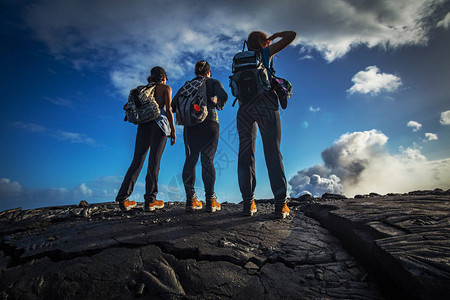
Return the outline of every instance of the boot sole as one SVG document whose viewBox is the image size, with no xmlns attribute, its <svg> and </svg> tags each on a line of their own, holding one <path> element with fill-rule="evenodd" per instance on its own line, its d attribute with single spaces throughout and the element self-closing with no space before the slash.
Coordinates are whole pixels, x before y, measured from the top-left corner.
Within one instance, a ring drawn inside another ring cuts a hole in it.
<svg viewBox="0 0 450 300">
<path fill-rule="evenodd" d="M 247 212 L 244 212 L 244 216 L 248 216 L 250 217 L 254 215 L 257 211 L 257 209 L 253 209 L 255 210 L 251 210 Z"/>
<path fill-rule="evenodd" d="M 211 212 L 213 213 L 217 211 L 220 211 L 221 209 L 221 207 L 207 207 L 206 210 L 207 212 Z"/>
<path fill-rule="evenodd" d="M 184 210 L 186 210 L 186 212 L 193 212 L 197 210 L 200 210 L 204 207 L 188 207 Z"/>
<path fill-rule="evenodd" d="M 156 209 L 160 209 L 164 207 L 164 203 L 163 205 L 156 205 L 151 207 L 147 207 L 143 210 L 146 212 L 155 211 Z"/>
<path fill-rule="evenodd" d="M 121 210 L 122 212 L 126 212 L 131 210 L 131 209 L 136 207 L 138 205 L 136 204 L 134 205 L 130 205 L 126 207 L 122 207 Z"/>
<path fill-rule="evenodd" d="M 286 213 L 276 213 L 276 217 L 280 219 L 284 219 L 289 216 L 289 212 L 284 212 Z"/>
</svg>

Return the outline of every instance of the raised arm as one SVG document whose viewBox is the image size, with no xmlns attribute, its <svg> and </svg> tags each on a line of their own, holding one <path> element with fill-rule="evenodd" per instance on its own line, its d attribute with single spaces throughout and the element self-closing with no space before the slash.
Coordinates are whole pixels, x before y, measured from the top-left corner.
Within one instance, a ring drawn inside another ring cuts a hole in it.
<svg viewBox="0 0 450 300">
<path fill-rule="evenodd" d="M 268 38 L 268 41 L 272 41 L 278 38 L 282 38 L 279 41 L 269 45 L 269 51 L 271 56 L 275 55 L 277 53 L 285 48 L 290 44 L 293 42 L 296 37 L 296 32 L 292 31 L 285 31 L 281 32 L 278 32 L 274 34 Z"/>
<path fill-rule="evenodd" d="M 176 134 L 172 109 L 171 103 L 172 101 L 172 90 L 170 86 L 165 86 L 167 87 L 164 91 L 164 97 L 165 101 L 166 113 L 169 123 L 171 129 L 171 133 L 170 137 L 171 141 L 171 145 L 174 145 L 176 141 Z"/>
</svg>

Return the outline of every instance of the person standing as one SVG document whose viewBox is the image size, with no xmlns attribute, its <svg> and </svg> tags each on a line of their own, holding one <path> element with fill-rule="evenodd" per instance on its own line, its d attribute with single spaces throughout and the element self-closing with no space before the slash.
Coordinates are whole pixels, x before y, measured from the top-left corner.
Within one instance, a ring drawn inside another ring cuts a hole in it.
<svg viewBox="0 0 450 300">
<path fill-rule="evenodd" d="M 195 72 L 196 78 L 192 79 L 206 78 L 207 111 L 208 113 L 204 121 L 194 126 L 185 126 L 183 135 L 185 146 L 186 159 L 183 169 L 182 176 L 186 194 L 186 211 L 189 212 L 202 209 L 202 204 L 198 199 L 194 188 L 196 178 L 195 169 L 199 156 L 201 155 L 202 177 L 204 185 L 205 193 L 206 211 L 213 212 L 220 210 L 221 206 L 217 199 L 214 189 L 216 174 L 213 160 L 218 147 L 219 135 L 219 122 L 216 109 L 222 110 L 228 98 L 228 96 L 222 85 L 218 80 L 211 78 L 211 68 L 207 61 L 203 60 L 197 62 L 195 66 Z M 176 111 L 177 100 L 179 96 L 181 89 L 175 96 L 172 104 L 174 112 Z"/>
<path fill-rule="evenodd" d="M 137 179 L 145 161 L 149 147 L 150 151 L 146 178 L 145 180 L 144 211 L 152 211 L 164 207 L 164 201 L 156 199 L 158 188 L 158 177 L 161 159 L 166 143 L 168 135 L 171 140 L 171 145 L 175 144 L 176 140 L 176 135 L 173 116 L 171 106 L 172 90 L 170 86 L 166 84 L 168 79 L 165 70 L 158 66 L 151 69 L 151 73 L 147 80 L 150 85 L 156 85 L 154 95 L 157 102 L 160 108 L 160 116 L 155 120 L 144 123 L 138 125 L 136 139 L 134 155 L 132 162 L 125 176 L 118 193 L 116 199 L 122 211 L 127 211 L 136 206 L 136 202 L 127 199 L 132 193 Z"/>
<path fill-rule="evenodd" d="M 258 125 L 261 135 L 263 144 L 265 159 L 268 171 L 271 188 L 274 195 L 275 203 L 275 215 L 280 218 L 284 218 L 289 215 L 289 209 L 286 203 L 287 186 L 281 152 L 280 153 L 281 131 L 280 116 L 278 110 L 278 99 L 273 89 L 254 96 L 251 101 L 239 103 L 239 109 L 237 115 L 237 128 L 239 136 L 238 175 L 239 185 L 243 200 L 243 209 L 244 215 L 251 216 L 257 211 L 254 198 L 254 193 L 256 185 L 255 160 L 255 144 L 257 127 Z M 248 39 L 248 50 L 256 51 L 261 54 L 263 63 L 271 77 L 271 70 L 272 56 L 285 48 L 295 40 L 296 33 L 292 31 L 288 31 L 278 32 L 269 37 L 264 32 L 254 31 L 249 34 Z M 272 41 L 281 37 L 281 39 L 273 44 Z"/>
</svg>

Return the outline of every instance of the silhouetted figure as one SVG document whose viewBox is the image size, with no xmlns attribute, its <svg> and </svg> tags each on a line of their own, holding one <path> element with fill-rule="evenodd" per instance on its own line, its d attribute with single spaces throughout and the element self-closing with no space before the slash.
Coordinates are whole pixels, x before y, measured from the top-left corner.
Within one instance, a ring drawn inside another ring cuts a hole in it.
<svg viewBox="0 0 450 300">
<path fill-rule="evenodd" d="M 197 61 L 195 68 L 196 79 L 205 78 L 207 101 L 207 115 L 205 121 L 193 126 L 184 126 L 184 138 L 186 158 L 182 175 L 186 193 L 186 211 L 192 211 L 202 209 L 202 204 L 198 199 L 194 189 L 196 175 L 194 170 L 201 153 L 202 176 L 205 192 L 206 210 L 212 212 L 221 209 L 214 191 L 214 187 L 216 174 L 213 160 L 217 149 L 219 138 L 219 123 L 216 108 L 221 111 L 228 98 L 222 84 L 218 80 L 211 78 L 211 71 L 210 66 L 207 61 Z M 175 96 L 172 104 L 174 112 L 177 110 L 177 101 L 182 89 L 180 89 Z"/>
<path fill-rule="evenodd" d="M 240 106 L 237 115 L 237 126 L 239 137 L 238 173 L 239 185 L 243 200 L 243 206 L 244 215 L 252 216 L 257 210 L 254 199 L 254 193 L 256 185 L 255 162 L 255 145 L 257 126 L 258 125 L 262 139 L 266 164 L 268 170 L 271 187 L 275 200 L 275 213 L 277 217 L 284 218 L 290 213 L 286 203 L 286 189 L 287 185 L 280 150 L 281 133 L 280 116 L 278 110 L 278 98 L 273 90 L 268 90 L 255 96 L 251 101 L 245 102 L 239 101 Z M 259 52 L 262 56 L 262 60 L 264 65 L 271 76 L 270 68 L 273 55 L 274 55 L 292 43 L 296 36 L 296 32 L 290 31 L 278 32 L 269 37 L 263 32 L 256 31 L 251 33 L 248 38 L 248 49 Z M 270 43 L 277 38 L 282 38 L 278 42 Z"/>
<path fill-rule="evenodd" d="M 155 120 L 144 123 L 138 125 L 136 139 L 134 156 L 131 164 L 126 174 L 116 199 L 120 207 L 123 211 L 127 211 L 136 206 L 136 202 L 127 198 L 132 194 L 134 186 L 145 161 L 149 147 L 150 151 L 146 179 L 144 200 L 145 199 L 144 211 L 152 211 L 156 209 L 164 207 L 163 201 L 155 199 L 159 188 L 157 184 L 161 158 L 166 145 L 167 137 L 170 136 L 172 146 L 176 141 L 176 135 L 173 116 L 171 106 L 172 90 L 170 86 L 166 84 L 167 80 L 167 76 L 165 70 L 161 67 L 153 67 L 151 73 L 147 80 L 150 86 L 156 84 L 154 95 L 156 101 L 159 105 L 161 113 L 159 117 Z"/>
</svg>

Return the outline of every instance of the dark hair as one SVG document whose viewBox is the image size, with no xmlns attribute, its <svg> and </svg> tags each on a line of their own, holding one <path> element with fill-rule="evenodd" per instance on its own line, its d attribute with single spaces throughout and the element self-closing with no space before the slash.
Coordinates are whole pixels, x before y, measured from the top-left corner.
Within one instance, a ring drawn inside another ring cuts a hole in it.
<svg viewBox="0 0 450 300">
<path fill-rule="evenodd" d="M 206 76 L 207 73 L 211 71 L 210 66 L 208 62 L 204 60 L 200 60 L 202 61 L 197 61 L 196 65 L 195 66 L 195 74 L 198 76 Z"/>
<path fill-rule="evenodd" d="M 165 78 L 168 80 L 165 70 L 161 67 L 160 66 L 156 66 L 151 69 L 150 75 L 147 79 L 148 83 L 159 83 Z"/>
<path fill-rule="evenodd" d="M 262 48 L 260 42 L 266 42 L 268 37 L 264 32 L 258 31 L 254 31 L 249 34 L 247 42 L 248 48 L 250 50 L 262 50 Z"/>
</svg>

